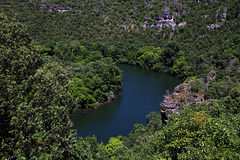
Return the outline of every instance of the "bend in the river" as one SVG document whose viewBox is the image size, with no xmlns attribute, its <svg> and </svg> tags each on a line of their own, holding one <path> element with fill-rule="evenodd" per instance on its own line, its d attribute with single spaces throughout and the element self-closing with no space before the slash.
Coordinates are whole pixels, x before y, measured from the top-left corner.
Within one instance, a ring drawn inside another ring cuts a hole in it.
<svg viewBox="0 0 240 160">
<path fill-rule="evenodd" d="M 145 116 L 152 111 L 160 111 L 160 107 L 159 103 L 163 100 L 163 96 L 166 92 L 166 90 L 172 91 L 176 85 L 182 82 L 182 81 L 169 75 L 166 75 L 148 70 L 142 70 L 135 66 L 125 65 L 119 65 L 120 69 L 123 70 L 123 89 L 119 94 L 117 99 L 110 103 L 100 107 L 96 110 L 89 111 L 89 112 L 76 115 L 72 116 L 71 118 L 74 124 L 74 128 L 77 129 L 78 135 L 83 137 L 95 135 L 97 136 L 99 142 L 102 141 L 105 143 L 107 143 L 110 137 L 115 137 L 119 135 L 127 136 L 129 132 L 133 129 L 133 125 L 137 123 L 147 124 L 145 120 Z"/>
</svg>

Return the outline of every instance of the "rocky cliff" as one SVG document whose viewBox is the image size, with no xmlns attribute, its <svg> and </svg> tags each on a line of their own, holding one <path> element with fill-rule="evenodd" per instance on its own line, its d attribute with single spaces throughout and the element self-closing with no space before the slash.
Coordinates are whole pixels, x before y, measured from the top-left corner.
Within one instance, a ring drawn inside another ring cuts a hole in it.
<svg viewBox="0 0 240 160">
<path fill-rule="evenodd" d="M 205 82 L 203 78 L 200 78 L 195 80 L 191 80 L 187 83 L 183 83 L 175 87 L 175 88 L 172 94 L 169 94 L 168 90 L 167 93 L 164 97 L 164 98 L 163 102 L 159 105 L 161 105 L 161 111 L 163 125 L 167 123 L 168 116 L 179 113 L 180 110 L 185 109 L 185 106 L 190 104 L 191 103 L 200 103 L 209 102 L 212 100 L 210 99 L 205 99 L 205 91 L 208 87 L 211 81 L 216 78 L 216 71 L 212 70 L 211 70 L 206 78 Z"/>
</svg>

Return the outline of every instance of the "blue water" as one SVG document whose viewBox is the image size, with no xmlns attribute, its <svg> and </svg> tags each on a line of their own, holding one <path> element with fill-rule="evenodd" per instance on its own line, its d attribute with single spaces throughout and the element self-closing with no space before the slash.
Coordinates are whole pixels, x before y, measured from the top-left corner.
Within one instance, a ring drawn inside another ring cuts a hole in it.
<svg viewBox="0 0 240 160">
<path fill-rule="evenodd" d="M 127 136 L 131 131 L 133 129 L 133 125 L 137 123 L 147 124 L 145 120 L 146 115 L 152 111 L 160 111 L 161 108 L 159 104 L 163 99 L 163 96 L 166 92 L 166 90 L 173 91 L 175 86 L 182 82 L 182 81 L 171 76 L 147 70 L 142 70 L 135 66 L 125 65 L 119 65 L 120 69 L 123 70 L 123 81 L 122 90 L 119 94 L 117 99 L 110 103 L 102 106 L 96 110 L 89 111 L 86 113 L 79 114 L 71 116 L 71 118 L 74 124 L 74 128 L 78 130 L 77 131 L 78 136 L 85 137 L 95 135 L 99 142 L 107 143 L 110 137 L 115 137 L 119 135 Z"/>
</svg>

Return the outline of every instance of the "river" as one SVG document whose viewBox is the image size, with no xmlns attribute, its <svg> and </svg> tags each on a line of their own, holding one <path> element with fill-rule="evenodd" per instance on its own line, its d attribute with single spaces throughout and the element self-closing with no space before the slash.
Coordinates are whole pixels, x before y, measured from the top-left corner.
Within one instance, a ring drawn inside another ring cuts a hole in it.
<svg viewBox="0 0 240 160">
<path fill-rule="evenodd" d="M 122 90 L 119 94 L 117 98 L 113 102 L 104 105 L 95 110 L 89 111 L 85 113 L 73 115 L 72 114 L 71 119 L 74 124 L 74 129 L 77 129 L 77 135 L 83 137 L 95 135 L 99 142 L 107 143 L 110 137 L 115 137 L 119 135 L 127 136 L 133 128 L 133 124 L 140 123 L 145 125 L 147 124 L 145 120 L 146 115 L 152 111 L 160 111 L 160 107 L 159 103 L 163 100 L 163 96 L 168 89 L 171 93 L 176 85 L 182 82 L 182 81 L 171 76 L 148 70 L 142 70 L 135 66 L 122 64 L 118 66 L 123 70 L 123 81 Z"/>
</svg>

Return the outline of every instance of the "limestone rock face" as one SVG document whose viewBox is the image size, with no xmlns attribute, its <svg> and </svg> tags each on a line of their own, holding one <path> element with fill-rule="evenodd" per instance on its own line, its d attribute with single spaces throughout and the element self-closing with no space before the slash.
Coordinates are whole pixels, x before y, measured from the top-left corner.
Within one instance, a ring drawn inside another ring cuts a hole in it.
<svg viewBox="0 0 240 160">
<path fill-rule="evenodd" d="M 223 10 L 221 18 L 222 18 L 222 21 L 226 21 L 225 20 L 227 16 L 228 7 L 227 9 L 227 7 L 224 7 Z"/>
<path fill-rule="evenodd" d="M 211 80 L 215 79 L 216 77 L 216 71 L 215 70 L 211 70 L 207 77 L 207 81 L 205 85 L 206 87 L 207 89 L 209 85 Z"/>
<path fill-rule="evenodd" d="M 233 66 L 235 63 L 237 59 L 231 59 L 228 64 L 227 69 L 228 70 L 233 68 Z"/>
<path fill-rule="evenodd" d="M 187 104 L 195 98 L 189 97 L 191 96 L 187 97 L 187 95 L 191 92 L 190 89 L 190 85 L 188 83 L 184 83 L 175 87 L 174 91 L 173 93 L 169 95 L 165 95 L 164 98 L 164 99 L 161 105 L 162 109 L 162 112 L 166 112 L 164 113 L 168 116 L 172 114 L 178 113 L 180 109 L 184 109 L 184 108 L 183 104 Z"/>
<path fill-rule="evenodd" d="M 179 23 L 178 26 L 179 27 L 185 26 L 187 23 L 186 21 Z"/>
<path fill-rule="evenodd" d="M 216 78 L 216 72 L 215 70 L 211 70 L 206 78 L 206 82 L 205 84 L 203 78 L 200 78 L 196 80 L 191 80 L 187 83 L 183 83 L 175 87 L 175 88 L 172 94 L 169 94 L 169 91 L 164 97 L 164 99 L 162 103 L 160 104 L 162 108 L 161 107 L 161 112 L 163 120 L 162 119 L 163 124 L 166 124 L 167 120 L 167 117 L 173 115 L 171 114 L 176 114 L 180 112 L 178 111 L 185 109 L 185 106 L 190 104 L 194 102 L 197 103 L 201 103 L 205 102 L 208 103 L 212 101 L 209 99 L 204 99 L 205 93 L 205 88 L 208 88 L 208 86 L 210 83 L 210 81 Z M 191 89 L 196 81 L 200 81 L 198 82 L 201 83 L 203 87 L 198 89 L 196 92 L 194 89 Z"/>
</svg>

